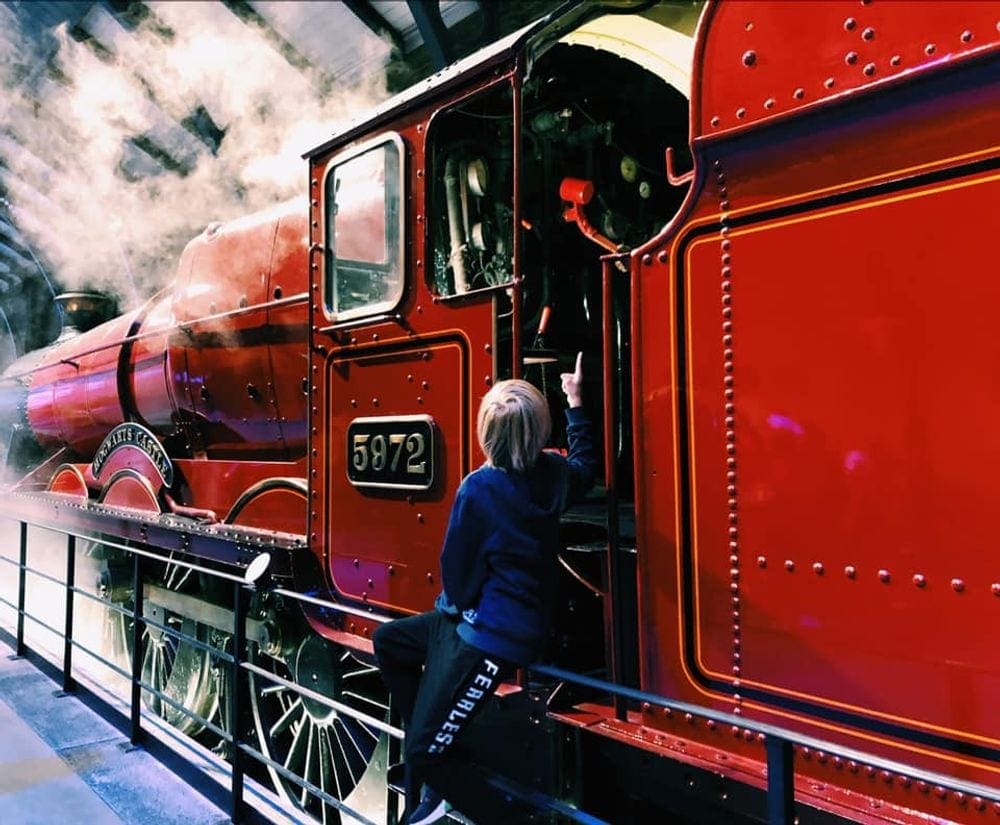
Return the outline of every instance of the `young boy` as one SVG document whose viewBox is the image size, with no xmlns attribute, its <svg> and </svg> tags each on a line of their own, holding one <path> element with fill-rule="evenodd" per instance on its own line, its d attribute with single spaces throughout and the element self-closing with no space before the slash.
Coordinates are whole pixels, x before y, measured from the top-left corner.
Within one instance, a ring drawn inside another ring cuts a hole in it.
<svg viewBox="0 0 1000 825">
<path fill-rule="evenodd" d="M 470 775 L 469 763 L 456 752 L 456 746 L 473 717 L 516 667 L 536 661 L 546 643 L 555 579 L 560 515 L 591 487 L 596 470 L 592 431 L 581 407 L 582 352 L 574 372 L 561 375 L 567 405 L 568 457 L 542 452 L 551 431 L 551 418 L 543 395 L 529 383 L 520 380 L 500 381 L 485 395 L 478 413 L 478 438 L 487 462 L 464 479 L 457 491 L 441 556 L 443 589 L 431 612 L 386 623 L 374 633 L 375 656 L 406 728 L 404 757 L 412 776 L 425 783 L 423 795 L 407 825 L 428 825 L 441 819 L 448 808 L 446 799 L 481 825 L 504 818 L 504 795 Z"/>
</svg>

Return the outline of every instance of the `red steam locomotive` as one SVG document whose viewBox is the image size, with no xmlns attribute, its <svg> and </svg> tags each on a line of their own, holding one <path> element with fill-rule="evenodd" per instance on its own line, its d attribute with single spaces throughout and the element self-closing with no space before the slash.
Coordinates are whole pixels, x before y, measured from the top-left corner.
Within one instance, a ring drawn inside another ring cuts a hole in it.
<svg viewBox="0 0 1000 825">
<path fill-rule="evenodd" d="M 136 311 L 26 357 L 5 375 L 7 406 L 20 414 L 15 450 L 29 466 L 4 502 L 5 513 L 51 527 L 127 539 L 167 552 L 240 567 L 265 550 L 283 586 L 346 605 L 348 612 L 292 605 L 266 592 L 254 602 L 248 634 L 258 664 L 370 711 L 386 703 L 369 658 L 376 618 L 427 609 L 439 588 L 437 559 L 451 500 L 461 478 L 481 461 L 473 434 L 473 411 L 493 380 L 522 375 L 557 401 L 559 361 L 585 352 L 589 406 L 602 434 L 605 486 L 565 520 L 559 561 L 566 573 L 551 656 L 560 665 L 762 723 L 774 724 L 953 779 L 937 786 L 804 746 L 795 750 L 796 797 L 801 821 L 992 821 L 1000 811 L 1000 660 L 989 630 L 1000 615 L 1000 566 L 991 545 L 1000 391 L 989 377 L 1000 355 L 988 308 L 1000 295 L 991 262 L 1000 184 L 1000 21 L 993 3 L 826 0 L 815 2 L 585 4 L 516 34 L 399 97 L 309 154 L 308 201 L 207 229 L 184 249 L 174 283 Z M 669 813 L 710 821 L 759 817 L 765 747 L 753 731 L 639 704 L 620 714 L 607 698 L 530 685 L 509 691 L 483 725 L 504 724 L 513 753 L 496 752 L 497 768 L 616 822 L 648 822 Z M 342 798 L 358 797 L 384 761 L 384 742 L 363 726 L 251 682 L 253 722 L 263 752 Z M 148 597 L 207 640 L 221 635 L 227 603 L 209 584 L 164 565 Z M 211 658 L 195 650 L 163 651 L 148 637 L 149 679 L 211 717 L 226 686 L 211 678 Z M 131 599 L 121 558 L 101 548 L 101 590 L 116 604 Z"/>
</svg>

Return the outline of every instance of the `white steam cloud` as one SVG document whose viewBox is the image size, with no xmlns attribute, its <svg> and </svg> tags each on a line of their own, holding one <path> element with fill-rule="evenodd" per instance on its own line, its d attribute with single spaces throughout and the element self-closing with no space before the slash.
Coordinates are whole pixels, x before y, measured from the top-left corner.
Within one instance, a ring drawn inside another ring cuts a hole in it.
<svg viewBox="0 0 1000 825">
<path fill-rule="evenodd" d="M 26 55 L 38 47 L 24 39 L 11 8 L 0 4 L 0 180 L 19 228 L 52 265 L 56 278 L 66 288 L 96 287 L 117 292 L 127 306 L 172 279 L 177 256 L 184 243 L 213 220 L 226 220 L 306 192 L 308 172 L 301 153 L 386 96 L 383 70 L 390 46 L 374 37 L 350 47 L 367 49 L 362 64 L 380 68 L 347 85 L 291 65 L 256 24 L 243 22 L 219 2 L 148 3 L 153 15 L 131 32 L 96 3 L 82 23 L 94 42 L 77 42 L 63 25 L 54 32 L 58 47 L 47 71 L 32 79 Z M 211 130 L 212 123 L 225 133 L 215 152 L 197 135 Z M 302 14 L 315 14 L 317 4 L 302 4 Z"/>
</svg>

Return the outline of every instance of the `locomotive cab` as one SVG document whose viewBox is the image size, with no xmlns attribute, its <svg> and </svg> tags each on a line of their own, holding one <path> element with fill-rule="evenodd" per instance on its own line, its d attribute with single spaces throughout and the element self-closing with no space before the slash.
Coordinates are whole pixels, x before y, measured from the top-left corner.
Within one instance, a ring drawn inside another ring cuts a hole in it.
<svg viewBox="0 0 1000 825">
<path fill-rule="evenodd" d="M 606 481 L 565 518 L 560 562 L 566 591 L 559 599 L 552 655 L 559 663 L 599 670 L 611 660 L 611 635 L 618 635 L 618 679 L 636 680 L 635 632 L 613 632 L 614 611 L 632 626 L 636 610 L 631 376 L 632 308 L 630 256 L 678 215 L 689 187 L 668 175 L 667 149 L 680 169 L 688 169 L 689 75 L 700 5 L 687 3 L 606 15 L 595 5 L 499 43 L 494 53 L 445 71 L 425 92 L 378 112 L 361 126 L 311 152 L 312 216 L 312 324 L 312 456 L 318 506 L 310 516 L 317 560 L 338 596 L 368 607 L 408 613 L 429 607 L 438 591 L 438 557 L 452 499 L 462 477 L 483 461 L 474 434 L 475 411 L 492 382 L 519 376 L 538 386 L 553 410 L 552 450 L 566 448 L 559 375 L 584 353 L 585 405 L 596 430 Z M 354 633 L 364 635 L 372 627 L 355 620 Z"/>
<path fill-rule="evenodd" d="M 587 411 L 605 448 L 601 460 L 613 462 L 586 503 L 566 515 L 560 557 L 566 591 L 552 654 L 562 663 L 589 668 L 602 666 L 605 652 L 597 645 L 603 608 L 606 637 L 611 635 L 610 605 L 601 603 L 612 575 L 607 554 L 611 530 L 619 534 L 611 544 L 620 559 L 624 615 L 634 615 L 634 519 L 632 446 L 629 253 L 661 231 L 679 210 L 688 187 L 670 182 L 664 165 L 667 148 L 676 149 L 679 166 L 688 169 L 688 77 L 675 66 L 689 65 L 695 15 L 660 8 L 651 17 L 607 15 L 587 22 L 537 53 L 517 94 L 509 83 L 495 83 L 434 114 L 429 129 L 428 279 L 438 301 L 457 304 L 491 293 L 495 304 L 496 378 L 522 377 L 539 387 L 554 412 L 553 449 L 566 447 L 559 373 L 572 368 L 577 352 L 584 352 Z M 643 42 L 672 43 L 672 62 L 643 60 Z M 621 677 L 633 682 L 636 650 L 625 651 Z M 604 290 L 602 258 L 609 256 L 609 284 Z M 604 476 L 616 480 L 609 495 Z"/>
</svg>

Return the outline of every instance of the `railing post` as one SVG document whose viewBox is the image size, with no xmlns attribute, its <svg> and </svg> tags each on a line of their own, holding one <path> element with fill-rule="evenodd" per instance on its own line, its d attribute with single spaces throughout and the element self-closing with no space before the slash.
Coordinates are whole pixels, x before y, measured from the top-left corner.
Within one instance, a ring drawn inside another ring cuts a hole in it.
<svg viewBox="0 0 1000 825">
<path fill-rule="evenodd" d="M 74 612 L 75 562 L 76 537 L 69 534 L 67 541 L 67 557 L 66 580 L 64 650 L 63 665 L 63 692 L 70 693 L 74 687 L 74 681 L 72 677 L 73 624 Z"/>
<path fill-rule="evenodd" d="M 141 562 L 143 557 L 133 552 L 133 615 L 131 672 L 130 741 L 133 745 L 137 745 L 142 741 L 141 718 L 141 685 L 143 656 L 142 645 L 144 630 L 144 624 L 142 619 L 144 594 Z"/>
<path fill-rule="evenodd" d="M 626 610 L 620 556 L 619 500 L 617 486 L 617 464 L 616 437 L 618 428 L 617 385 L 615 378 L 617 371 L 613 350 L 615 346 L 613 316 L 614 296 L 612 263 L 605 259 L 602 263 L 602 290 L 603 312 L 602 374 L 604 401 L 604 452 L 608 545 L 607 568 L 608 592 L 605 601 L 606 622 L 610 623 L 610 668 L 613 682 L 621 686 L 625 681 L 625 624 L 623 615 Z M 623 721 L 627 718 L 628 703 L 624 696 L 616 693 L 613 697 L 616 718 Z"/>
<path fill-rule="evenodd" d="M 768 735 L 766 741 L 767 765 L 767 820 L 770 825 L 782 825 L 794 822 L 794 789 L 793 750 L 792 743 L 786 739 Z"/>
<path fill-rule="evenodd" d="M 234 618 L 231 675 L 231 688 L 229 698 L 232 752 L 232 779 L 231 818 L 233 823 L 242 823 L 244 780 L 244 760 L 239 732 L 239 721 L 241 712 L 240 689 L 243 651 L 246 644 L 246 599 L 242 582 L 236 581 L 234 585 L 233 601 L 234 605 Z"/>
<path fill-rule="evenodd" d="M 20 522 L 20 546 L 18 588 L 18 607 L 15 655 L 20 657 L 25 655 L 24 634 L 27 553 L 27 523 Z"/>
<path fill-rule="evenodd" d="M 386 825 L 400 825 L 399 811 L 400 795 L 397 791 L 398 783 L 394 785 L 390 780 L 386 788 L 387 811 L 386 816 Z M 390 768 L 395 765 L 402 765 L 403 753 L 402 744 L 400 740 L 390 735 L 387 745 L 387 764 Z M 402 727 L 402 720 L 390 697 L 389 704 L 389 723 L 396 727 Z M 404 789 L 409 778 L 405 765 L 403 765 L 402 785 Z M 394 778 L 389 774 L 388 779 L 392 780 Z"/>
</svg>

